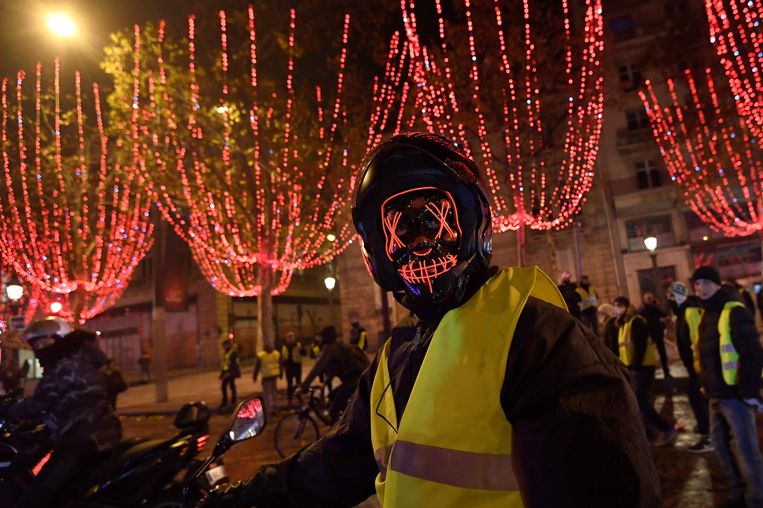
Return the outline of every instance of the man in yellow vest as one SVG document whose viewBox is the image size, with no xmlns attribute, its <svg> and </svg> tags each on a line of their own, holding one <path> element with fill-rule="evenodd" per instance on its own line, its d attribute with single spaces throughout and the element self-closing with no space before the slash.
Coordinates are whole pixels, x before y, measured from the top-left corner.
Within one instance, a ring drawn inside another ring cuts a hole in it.
<svg viewBox="0 0 763 508">
<path fill-rule="evenodd" d="M 679 354 L 688 374 L 689 380 L 687 393 L 690 405 L 696 421 L 696 427 L 695 432 L 700 435 L 698 441 L 687 449 L 693 453 L 701 453 L 714 451 L 709 436 L 709 417 L 708 400 L 701 392 L 699 374 L 696 367 L 697 357 L 695 353 L 699 337 L 699 325 L 702 315 L 701 303 L 697 297 L 689 294 L 689 288 L 683 282 L 674 282 L 669 285 L 666 295 L 672 311 L 675 321 L 676 338 Z"/>
<path fill-rule="evenodd" d="M 366 265 L 377 283 L 413 312 L 411 324 L 399 324 L 360 379 L 356 392 L 341 419 L 326 436 L 283 462 L 262 468 L 253 479 L 214 492 L 203 506 L 354 506 L 376 493 L 382 507 L 653 507 L 662 505 L 658 482 L 634 396 L 629 389 L 625 371 L 610 350 L 567 312 L 555 284 L 536 267 L 500 269 L 490 266 L 492 217 L 476 164 L 454 144 L 439 136 L 416 133 L 394 136 L 372 151 L 360 174 L 353 216 Z"/>
<path fill-rule="evenodd" d="M 650 391 L 655 378 L 656 348 L 654 342 L 651 338 L 647 321 L 636 309 L 625 296 L 619 296 L 614 301 L 614 311 L 617 317 L 619 356 L 629 371 L 631 384 L 636 396 L 643 420 L 653 445 L 662 446 L 671 443 L 677 436 L 677 431 L 674 426 L 659 415 L 653 406 Z"/>
<path fill-rule="evenodd" d="M 294 332 L 288 332 L 284 343 L 281 349 L 281 360 L 287 383 L 287 396 L 288 404 L 291 405 L 294 390 L 302 381 L 302 359 L 308 353 L 301 342 L 297 340 Z"/>
<path fill-rule="evenodd" d="M 597 311 L 598 307 L 598 295 L 595 289 L 591 286 L 589 277 L 583 274 L 575 291 L 580 295 L 581 299 L 579 304 L 580 308 L 580 320 L 585 324 L 589 326 L 596 336 L 599 332 L 598 327 Z"/>
<path fill-rule="evenodd" d="M 701 383 L 710 401 L 711 440 L 726 476 L 728 484 L 729 506 L 763 507 L 763 461 L 758 445 L 755 412 L 763 409 L 759 393 L 763 355 L 753 315 L 738 298 L 726 289 L 722 289 L 720 275 L 713 267 L 704 266 L 695 270 L 691 279 L 695 292 L 700 299 L 704 310 L 699 327 L 698 352 Z"/>
<path fill-rule="evenodd" d="M 253 382 L 257 379 L 259 374 L 262 373 L 262 391 L 266 409 L 271 416 L 275 413 L 276 390 L 277 380 L 281 375 L 281 354 L 277 351 L 275 351 L 272 345 L 266 344 L 263 350 L 257 353 L 255 360 L 253 374 Z"/>
</svg>

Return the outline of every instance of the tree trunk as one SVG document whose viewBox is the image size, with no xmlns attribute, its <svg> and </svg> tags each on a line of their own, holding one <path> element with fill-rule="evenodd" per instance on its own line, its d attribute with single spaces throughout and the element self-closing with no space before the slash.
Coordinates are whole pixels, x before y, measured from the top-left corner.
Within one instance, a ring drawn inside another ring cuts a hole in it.
<svg viewBox="0 0 763 508">
<path fill-rule="evenodd" d="M 260 264 L 258 270 L 258 275 L 261 291 L 257 298 L 258 326 L 258 342 L 261 349 L 267 345 L 274 346 L 275 336 L 273 325 L 273 312 L 271 291 L 273 287 L 273 268 L 268 264 Z"/>
</svg>

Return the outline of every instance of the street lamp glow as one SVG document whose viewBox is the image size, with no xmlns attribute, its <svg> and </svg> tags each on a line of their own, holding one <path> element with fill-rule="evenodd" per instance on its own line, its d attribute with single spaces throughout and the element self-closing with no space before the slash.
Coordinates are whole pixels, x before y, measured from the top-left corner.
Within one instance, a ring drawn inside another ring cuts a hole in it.
<svg viewBox="0 0 763 508">
<path fill-rule="evenodd" d="M 216 112 L 219 114 L 223 114 L 227 112 L 228 112 L 228 107 L 225 105 L 221 105 L 217 107 L 216 108 Z"/>
<path fill-rule="evenodd" d="M 50 309 L 51 313 L 55 314 L 59 313 L 62 309 L 63 305 L 59 302 L 52 302 L 50 305 Z"/>
<path fill-rule="evenodd" d="M 67 13 L 59 12 L 55 13 L 50 13 L 47 17 L 47 24 L 50 30 L 58 37 L 67 38 L 75 36 L 77 33 L 77 28 L 75 22 Z"/>
<path fill-rule="evenodd" d="M 326 238 L 329 242 L 333 242 L 336 241 L 337 237 L 334 234 L 330 233 L 326 236 Z"/>
<path fill-rule="evenodd" d="M 6 288 L 6 294 L 9 300 L 14 301 L 18 301 L 23 295 L 23 287 L 17 284 L 9 284 Z"/>
<path fill-rule="evenodd" d="M 336 279 L 332 276 L 327 276 L 324 280 L 325 287 L 330 291 L 334 289 L 336 284 Z"/>
<path fill-rule="evenodd" d="M 650 236 L 645 238 L 644 239 L 643 241 L 645 248 L 651 252 L 653 252 L 656 250 L 658 242 L 657 238 L 654 236 Z"/>
</svg>

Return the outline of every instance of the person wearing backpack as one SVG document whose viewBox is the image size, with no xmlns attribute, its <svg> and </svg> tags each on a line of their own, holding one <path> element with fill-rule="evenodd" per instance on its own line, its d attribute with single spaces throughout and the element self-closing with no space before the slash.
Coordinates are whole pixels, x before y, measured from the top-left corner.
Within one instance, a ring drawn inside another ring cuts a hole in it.
<svg viewBox="0 0 763 508">
<path fill-rule="evenodd" d="M 364 353 L 354 346 L 349 346 L 337 341 L 337 332 L 333 326 L 328 326 L 320 332 L 321 351 L 315 364 L 302 383 L 301 392 L 307 391 L 312 381 L 317 377 L 323 375 L 328 379 L 339 378 L 342 383 L 333 391 L 329 411 L 332 421 L 336 421 L 344 410 L 350 397 L 354 393 L 361 375 L 369 363 Z M 362 359 L 353 350 L 362 355 Z"/>
</svg>

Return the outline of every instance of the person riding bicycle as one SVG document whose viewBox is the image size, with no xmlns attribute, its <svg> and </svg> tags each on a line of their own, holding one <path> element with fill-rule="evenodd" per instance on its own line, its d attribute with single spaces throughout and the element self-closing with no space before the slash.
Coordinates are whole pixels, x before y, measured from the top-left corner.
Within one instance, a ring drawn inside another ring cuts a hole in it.
<svg viewBox="0 0 763 508">
<path fill-rule="evenodd" d="M 358 388 L 339 422 L 318 441 L 279 463 L 263 466 L 252 479 L 213 490 L 201 505 L 238 507 L 355 506 L 376 492 L 382 507 L 433 506 L 652 507 L 662 505 L 658 480 L 637 405 L 621 363 L 590 331 L 566 311 L 562 298 L 552 281 L 536 267 L 499 269 L 490 266 L 492 218 L 487 194 L 483 189 L 476 164 L 455 145 L 440 136 L 414 133 L 391 137 L 371 152 L 359 176 L 353 218 L 362 241 L 361 250 L 373 279 L 415 315 L 415 326 L 399 325 L 359 381 Z"/>
<path fill-rule="evenodd" d="M 31 397 L 13 406 L 9 411 L 9 419 L 15 422 L 30 421 L 43 423 L 47 431 L 47 438 L 53 449 L 50 458 L 30 484 L 16 506 L 40 508 L 54 505 L 59 492 L 79 473 L 89 454 L 111 448 L 121 441 L 121 424 L 109 403 L 106 380 L 100 370 L 107 362 L 107 357 L 95 344 L 95 334 L 84 330 L 75 330 L 60 317 L 49 317 L 30 324 L 23 334 L 43 368 L 43 375 Z"/>
<path fill-rule="evenodd" d="M 350 397 L 355 391 L 359 379 L 369 362 L 362 351 L 351 351 L 356 346 L 347 346 L 337 341 L 337 333 L 335 327 L 329 326 L 320 331 L 321 351 L 315 364 L 300 386 L 300 392 L 307 392 L 313 380 L 321 375 L 325 376 L 327 385 L 334 378 L 340 378 L 341 384 L 330 392 L 329 414 L 332 422 L 337 421 L 344 410 Z M 361 357 L 366 360 L 359 359 Z"/>
</svg>

